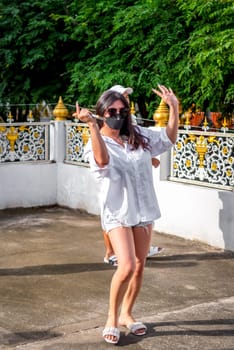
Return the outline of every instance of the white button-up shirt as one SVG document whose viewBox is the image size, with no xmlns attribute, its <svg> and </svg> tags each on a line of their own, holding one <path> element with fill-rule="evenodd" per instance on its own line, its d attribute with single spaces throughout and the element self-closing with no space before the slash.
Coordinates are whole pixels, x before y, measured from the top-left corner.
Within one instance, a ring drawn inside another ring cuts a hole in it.
<svg viewBox="0 0 234 350">
<path fill-rule="evenodd" d="M 150 150 L 145 150 L 141 147 L 133 151 L 127 141 L 123 147 L 111 138 L 106 136 L 102 136 L 109 153 L 109 162 L 105 167 L 101 168 L 95 163 L 90 140 L 85 147 L 85 158 L 89 160 L 91 170 L 100 186 L 99 199 L 100 197 L 101 219 L 103 230 L 107 230 L 106 223 L 110 224 L 113 222 L 118 222 L 123 226 L 134 226 L 141 222 L 151 222 L 160 217 L 161 215 L 153 184 L 152 167 L 151 158 L 155 157 L 171 148 L 173 144 L 168 137 L 165 129 L 158 130 L 154 130 L 137 126 L 140 130 L 141 134 L 148 137 L 151 148 Z"/>
</svg>

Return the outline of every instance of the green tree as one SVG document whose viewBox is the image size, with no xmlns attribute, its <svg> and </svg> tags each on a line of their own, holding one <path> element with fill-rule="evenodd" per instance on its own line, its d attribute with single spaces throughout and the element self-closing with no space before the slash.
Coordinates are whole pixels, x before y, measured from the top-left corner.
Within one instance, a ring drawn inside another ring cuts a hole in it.
<svg viewBox="0 0 234 350">
<path fill-rule="evenodd" d="M 188 36 L 182 45 L 185 49 L 185 56 L 177 62 L 175 70 L 181 83 L 181 88 L 183 92 L 184 101 L 189 104 L 193 101 L 202 107 L 207 106 L 212 110 L 223 110 L 225 107 L 224 103 L 230 104 L 234 99 L 233 64 L 234 66 L 234 29 L 233 25 L 234 11 L 234 3 L 230 0 L 211 0 L 207 1 L 199 0 L 177 0 L 179 6 L 185 19 L 188 30 Z"/>
<path fill-rule="evenodd" d="M 116 83 L 133 86 L 135 91 L 135 97 L 144 106 L 146 99 L 152 98 L 151 87 L 162 80 L 160 74 L 167 71 L 164 59 L 166 53 L 162 51 L 172 42 L 173 33 L 168 34 L 168 22 L 172 22 L 169 30 L 173 30 L 173 13 L 167 10 L 173 5 L 175 10 L 174 1 L 126 1 L 114 0 L 106 2 L 89 0 L 83 1 L 64 1 L 58 0 L 38 2 L 20 1 L 10 2 L 2 1 L 0 9 L 1 19 L 0 28 L 2 35 L 0 39 L 0 62 L 1 72 L 0 95 L 1 101 L 26 102 L 37 102 L 42 99 L 51 100 L 56 100 L 61 93 L 68 102 L 73 102 L 78 98 L 81 103 L 87 105 L 94 104 L 98 96 L 105 89 Z"/>
<path fill-rule="evenodd" d="M 132 86 L 134 90 L 133 99 L 138 102 L 144 117 L 151 117 L 159 101 L 150 89 L 160 83 L 170 86 L 177 93 L 185 109 L 194 101 L 202 108 L 209 105 L 211 109 L 222 109 L 224 102 L 230 103 L 233 99 L 233 4 L 231 0 L 108 0 L 46 0 L 42 1 L 16 0 L 8 1 L 0 0 L 0 101 L 15 103 L 36 103 L 42 100 L 56 102 L 61 94 L 65 102 L 73 104 L 78 99 L 81 105 L 91 106 L 95 104 L 98 97 L 106 89 L 115 84 Z"/>
<path fill-rule="evenodd" d="M 35 103 L 43 99 L 51 99 L 56 100 L 58 95 L 64 92 L 69 80 L 65 72 L 66 63 L 70 58 L 68 52 L 71 45 L 71 40 L 64 31 L 64 22 L 61 20 L 55 21 L 52 15 L 55 10 L 59 13 L 64 13 L 66 10 L 65 2 L 56 0 L 44 1 L 11 1 L 1 0 L 0 9 L 0 90 L 0 100 L 3 102 L 10 101 L 14 103 Z"/>
<path fill-rule="evenodd" d="M 159 1 L 116 1 L 108 2 L 100 1 L 96 2 L 89 0 L 86 5 L 79 8 L 71 39 L 79 41 L 79 47 L 83 47 L 79 55 L 79 60 L 71 68 L 71 84 L 67 92 L 72 96 L 76 90 L 81 103 L 88 104 L 94 104 L 99 93 L 115 84 L 130 85 L 134 90 L 133 99 L 139 103 L 143 115 L 147 117 L 147 112 L 144 107 L 147 102 L 151 116 L 155 105 L 156 98 L 150 89 L 159 83 L 163 83 L 174 87 L 173 74 L 173 67 L 169 66 L 166 58 L 169 48 L 185 37 L 182 19 L 175 1 L 169 0 Z M 66 20 L 70 24 L 72 20 Z M 80 37 L 83 40 L 81 44 Z"/>
</svg>

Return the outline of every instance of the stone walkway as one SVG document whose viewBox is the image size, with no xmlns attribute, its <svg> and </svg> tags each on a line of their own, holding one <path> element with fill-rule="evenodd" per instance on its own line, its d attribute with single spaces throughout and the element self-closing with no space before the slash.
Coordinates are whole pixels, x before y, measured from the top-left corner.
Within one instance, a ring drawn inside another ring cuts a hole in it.
<svg viewBox="0 0 234 350">
<path fill-rule="evenodd" d="M 41 350 L 99 350 L 112 349 L 113 345 L 105 343 L 101 336 L 107 313 L 110 280 L 115 268 L 103 263 L 104 248 L 99 218 L 77 210 L 55 207 L 47 208 L 0 210 L 0 349 Z M 152 243 L 166 248 L 163 253 L 147 261 L 143 286 L 135 308 L 135 317 L 145 322 L 149 330 L 145 337 L 135 337 L 121 327 L 121 338 L 117 347 L 123 347 L 127 350 L 234 350 L 234 253 L 222 251 L 194 241 L 189 241 L 176 237 L 154 232 Z"/>
</svg>

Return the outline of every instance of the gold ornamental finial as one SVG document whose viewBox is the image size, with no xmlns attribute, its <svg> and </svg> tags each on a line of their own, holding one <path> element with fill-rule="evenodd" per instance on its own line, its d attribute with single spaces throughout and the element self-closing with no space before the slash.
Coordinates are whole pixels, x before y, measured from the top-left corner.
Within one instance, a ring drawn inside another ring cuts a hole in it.
<svg viewBox="0 0 234 350">
<path fill-rule="evenodd" d="M 202 125 L 202 130 L 207 131 L 209 130 L 209 124 L 207 120 L 207 118 L 205 115 L 204 121 Z"/>
<path fill-rule="evenodd" d="M 68 109 L 66 108 L 64 104 L 61 96 L 60 95 L 59 100 L 53 111 L 53 115 L 55 116 L 55 120 L 60 121 L 64 121 L 68 117 L 69 113 Z"/>
<path fill-rule="evenodd" d="M 7 122 L 11 124 L 14 120 L 13 117 L 12 113 L 10 112 L 12 111 L 10 111 L 7 118 Z"/>
<path fill-rule="evenodd" d="M 190 120 L 192 116 L 192 114 L 191 110 L 189 110 L 184 113 L 185 117 L 185 125 L 189 126 L 190 124 Z"/>
<path fill-rule="evenodd" d="M 228 125 L 227 120 L 225 115 L 223 121 L 222 125 L 225 129 Z"/>
<path fill-rule="evenodd" d="M 131 105 L 131 114 L 134 115 L 135 115 L 136 112 L 135 111 L 134 103 L 132 100 Z"/>
<path fill-rule="evenodd" d="M 155 121 L 155 126 L 166 127 L 169 117 L 169 109 L 166 103 L 162 100 L 161 101 L 158 108 L 156 110 L 153 116 L 153 118 Z"/>
<path fill-rule="evenodd" d="M 28 123 L 29 122 L 33 122 L 34 120 L 33 114 L 31 109 L 29 112 L 29 114 L 27 118 Z"/>
</svg>

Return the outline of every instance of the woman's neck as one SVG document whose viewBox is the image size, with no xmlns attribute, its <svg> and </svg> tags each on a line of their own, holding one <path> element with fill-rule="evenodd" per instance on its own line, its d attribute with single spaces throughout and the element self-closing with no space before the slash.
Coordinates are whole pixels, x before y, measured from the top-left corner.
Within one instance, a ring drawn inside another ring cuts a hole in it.
<svg viewBox="0 0 234 350">
<path fill-rule="evenodd" d="M 103 126 L 101 129 L 101 134 L 105 136 L 112 137 L 112 138 L 114 137 L 118 138 L 119 136 L 119 132 L 121 131 L 113 129 L 112 129 L 106 126 Z"/>
<path fill-rule="evenodd" d="M 123 141 L 120 135 L 120 131 L 118 130 L 112 129 L 108 127 L 103 126 L 101 130 L 101 134 L 104 136 L 110 137 L 111 138 L 117 142 L 118 143 L 122 145 L 123 145 Z"/>
</svg>

